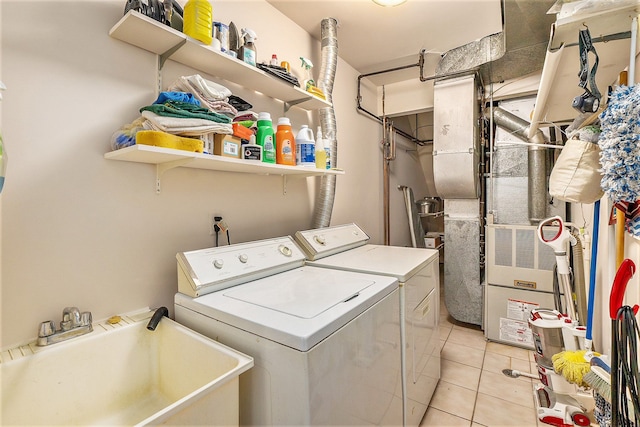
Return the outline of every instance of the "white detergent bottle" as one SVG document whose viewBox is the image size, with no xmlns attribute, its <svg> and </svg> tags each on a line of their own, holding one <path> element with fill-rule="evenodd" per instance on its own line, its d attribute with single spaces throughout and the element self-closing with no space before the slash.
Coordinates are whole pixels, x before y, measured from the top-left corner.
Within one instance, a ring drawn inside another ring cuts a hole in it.
<svg viewBox="0 0 640 427">
<path fill-rule="evenodd" d="M 299 151 L 299 158 L 300 160 L 298 164 L 300 166 L 315 168 L 316 167 L 315 158 L 315 144 L 312 130 L 306 125 L 302 125 L 296 137 L 296 144 Z"/>
</svg>

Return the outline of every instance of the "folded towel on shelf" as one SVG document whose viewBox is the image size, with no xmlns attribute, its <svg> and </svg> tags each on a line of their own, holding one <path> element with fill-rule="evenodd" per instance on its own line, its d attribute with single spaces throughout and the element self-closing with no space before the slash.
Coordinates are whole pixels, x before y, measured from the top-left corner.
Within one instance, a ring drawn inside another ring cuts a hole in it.
<svg viewBox="0 0 640 427">
<path fill-rule="evenodd" d="M 169 86 L 169 90 L 187 92 L 193 94 L 194 97 L 200 101 L 202 107 L 208 108 L 212 111 L 227 115 L 232 118 L 237 113 L 237 109 L 227 101 L 231 95 L 231 91 L 225 87 L 204 79 L 199 75 L 192 76 L 183 76 L 179 78 Z"/>
<path fill-rule="evenodd" d="M 209 120 L 220 123 L 229 123 L 232 121 L 229 117 L 189 103 L 178 101 L 166 101 L 162 104 L 154 104 L 140 108 L 140 112 L 147 110 L 162 116 L 181 118 L 197 118 Z"/>
<path fill-rule="evenodd" d="M 185 136 L 198 136 L 213 132 L 224 134 L 233 134 L 232 123 L 218 123 L 210 120 L 198 118 L 186 118 L 163 116 L 157 114 L 149 110 L 144 110 L 141 115 L 146 119 L 143 125 L 146 130 L 158 130 L 173 134 Z"/>
<path fill-rule="evenodd" d="M 196 89 L 198 93 L 194 95 L 200 95 L 212 100 L 227 100 L 232 94 L 231 90 L 222 85 L 216 83 L 203 78 L 198 74 L 188 76 L 180 76 L 170 87 L 170 91 L 173 86 L 179 86 L 185 88 L 191 88 Z"/>
<path fill-rule="evenodd" d="M 232 94 L 229 98 L 228 102 L 238 111 L 247 111 L 254 107 L 249 103 L 243 99 L 237 96 L 233 95 Z"/>
<path fill-rule="evenodd" d="M 143 130 L 137 132 L 135 138 L 137 144 L 147 145 L 160 147 L 177 149 L 187 151 L 203 153 L 204 142 L 201 139 L 182 137 L 164 132 L 160 131 Z"/>
<path fill-rule="evenodd" d="M 191 93 L 179 91 L 164 91 L 159 94 L 157 99 L 152 104 L 162 104 L 167 101 L 180 101 L 200 106 L 201 104 L 199 100 L 195 98 L 193 94 Z"/>
</svg>

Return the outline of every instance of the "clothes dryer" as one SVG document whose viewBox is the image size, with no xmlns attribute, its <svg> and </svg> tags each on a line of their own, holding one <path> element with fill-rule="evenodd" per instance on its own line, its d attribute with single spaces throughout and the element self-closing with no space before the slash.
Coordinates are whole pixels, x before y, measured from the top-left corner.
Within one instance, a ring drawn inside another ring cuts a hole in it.
<svg viewBox="0 0 640 427">
<path fill-rule="evenodd" d="M 400 326 L 403 343 L 402 352 L 404 424 L 411 426 L 418 426 L 423 418 L 440 377 L 440 352 L 438 326 L 439 318 L 439 252 L 432 249 L 399 247 L 368 244 L 369 236 L 355 224 L 346 224 L 337 226 L 296 232 L 295 238 L 308 258 L 307 265 L 340 270 L 390 276 L 398 279 L 400 307 L 402 320 Z"/>
<path fill-rule="evenodd" d="M 305 256 L 290 236 L 260 241 L 177 254 L 180 292 L 175 295 L 175 315 L 177 321 L 224 344 L 254 357 L 254 368 L 240 376 L 240 423 L 246 425 L 399 425 L 402 421 L 402 400 L 394 393 L 401 385 L 401 338 L 399 329 L 398 284 L 395 278 L 376 275 L 334 270 L 305 265 Z M 194 297 L 186 293 L 195 293 L 201 296 Z"/>
</svg>

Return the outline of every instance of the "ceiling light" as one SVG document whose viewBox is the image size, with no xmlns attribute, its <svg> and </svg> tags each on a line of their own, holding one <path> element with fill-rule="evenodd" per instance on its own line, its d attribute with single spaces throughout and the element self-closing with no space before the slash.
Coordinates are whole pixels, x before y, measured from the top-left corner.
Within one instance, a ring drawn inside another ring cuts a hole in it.
<svg viewBox="0 0 640 427">
<path fill-rule="evenodd" d="M 396 6 L 406 2 L 408 0 L 373 0 L 373 2 L 381 6 Z"/>
</svg>

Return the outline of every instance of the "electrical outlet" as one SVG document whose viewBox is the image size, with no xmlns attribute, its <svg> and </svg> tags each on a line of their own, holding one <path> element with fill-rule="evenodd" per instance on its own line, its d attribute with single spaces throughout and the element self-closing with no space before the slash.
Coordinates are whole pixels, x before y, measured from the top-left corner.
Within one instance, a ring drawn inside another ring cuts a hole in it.
<svg viewBox="0 0 640 427">
<path fill-rule="evenodd" d="M 220 221 L 222 220 L 222 216 L 218 214 L 213 214 L 211 218 L 210 229 L 210 235 L 215 235 L 216 231 L 216 224 Z"/>
</svg>

